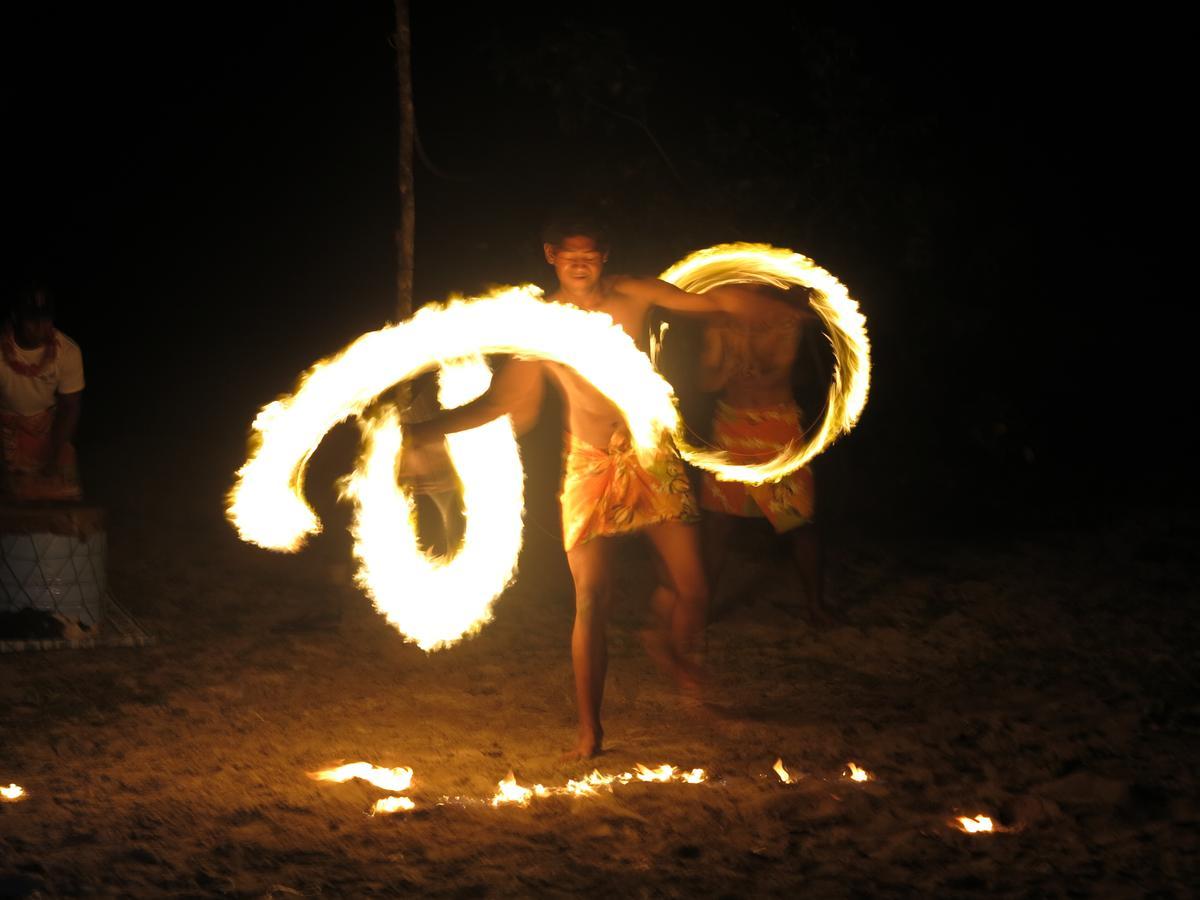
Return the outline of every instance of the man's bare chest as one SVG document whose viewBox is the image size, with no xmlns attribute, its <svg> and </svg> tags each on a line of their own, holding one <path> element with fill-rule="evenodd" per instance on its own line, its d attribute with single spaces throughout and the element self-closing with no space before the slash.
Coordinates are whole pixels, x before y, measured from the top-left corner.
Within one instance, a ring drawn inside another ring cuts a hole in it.
<svg viewBox="0 0 1200 900">
<path fill-rule="evenodd" d="M 640 347 L 643 339 L 645 324 L 645 312 L 640 305 L 628 300 L 612 299 L 603 302 L 594 308 L 594 311 L 608 315 L 616 325 L 620 326 L 625 333 Z"/>
</svg>

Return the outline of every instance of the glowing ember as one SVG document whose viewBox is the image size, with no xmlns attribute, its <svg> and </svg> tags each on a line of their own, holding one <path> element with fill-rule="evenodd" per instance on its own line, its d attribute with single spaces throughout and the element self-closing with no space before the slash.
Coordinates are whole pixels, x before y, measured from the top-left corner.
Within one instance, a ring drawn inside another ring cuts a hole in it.
<svg viewBox="0 0 1200 900">
<path fill-rule="evenodd" d="M 15 802 L 24 798 L 25 792 L 22 787 L 14 783 L 10 783 L 7 787 L 0 787 L 0 797 L 5 801 Z"/>
<path fill-rule="evenodd" d="M 398 792 L 406 790 L 411 786 L 413 770 L 407 767 L 389 768 L 375 766 L 365 762 L 349 763 L 333 769 L 309 773 L 309 777 L 317 780 L 343 783 L 355 778 L 359 778 L 385 790 Z"/>
<path fill-rule="evenodd" d="M 774 763 L 773 769 L 777 774 L 783 783 L 792 783 L 792 777 L 783 766 L 782 759 L 780 758 Z"/>
<path fill-rule="evenodd" d="M 514 774 L 510 771 L 505 779 L 498 783 L 498 790 L 491 800 L 491 805 L 497 807 L 507 804 L 516 804 L 522 806 L 527 806 L 535 792 L 518 784 L 515 779 Z"/>
<path fill-rule="evenodd" d="M 750 467 L 732 464 L 728 453 L 703 450 L 689 445 L 682 430 L 676 433 L 676 441 L 683 457 L 696 466 L 713 472 L 719 479 L 755 483 L 777 481 L 816 456 L 835 439 L 852 428 L 866 404 L 870 378 L 870 356 L 864 316 L 839 280 L 809 259 L 792 251 L 763 244 L 738 243 L 721 245 L 694 253 L 665 271 L 661 277 L 687 291 L 700 292 L 731 283 L 761 283 L 783 288 L 801 286 L 810 289 L 809 307 L 822 320 L 833 351 L 835 365 L 822 419 L 810 430 L 802 443 L 789 446 L 775 458 Z"/>
<path fill-rule="evenodd" d="M 707 779 L 706 771 L 700 768 L 696 768 L 689 772 L 681 773 L 680 778 L 684 783 L 695 784 L 704 783 Z"/>
<path fill-rule="evenodd" d="M 378 800 L 373 804 L 372 811 L 373 815 L 412 811 L 415 807 L 415 802 L 406 797 L 396 796 L 389 796 Z"/>
<path fill-rule="evenodd" d="M 864 782 L 871 780 L 872 776 L 865 770 L 859 767 L 853 762 L 848 762 L 848 771 L 842 773 L 851 778 L 851 780 L 858 782 Z"/>
<path fill-rule="evenodd" d="M 970 833 L 993 832 L 994 828 L 993 821 L 989 817 L 979 814 L 973 818 L 963 817 L 958 817 L 957 821 L 963 831 Z"/>
</svg>

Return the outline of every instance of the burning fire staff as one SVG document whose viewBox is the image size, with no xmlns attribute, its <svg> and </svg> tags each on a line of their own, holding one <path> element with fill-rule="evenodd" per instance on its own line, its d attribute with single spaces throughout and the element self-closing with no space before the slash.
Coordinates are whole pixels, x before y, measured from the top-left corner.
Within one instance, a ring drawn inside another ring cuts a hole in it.
<svg viewBox="0 0 1200 900">
<path fill-rule="evenodd" d="M 544 373 L 550 373 L 566 401 L 568 425 L 562 503 L 564 544 L 575 587 L 577 608 L 571 643 L 580 731 L 572 755 L 585 758 L 601 752 L 603 736 L 600 717 L 607 663 L 606 629 L 611 591 L 612 536 L 641 531 L 657 552 L 664 578 L 652 597 L 657 627 L 644 634 L 648 651 L 686 690 L 697 687 L 702 673 L 692 657 L 704 627 L 709 593 L 701 560 L 697 510 L 681 460 L 673 447 L 664 443 L 649 466 L 639 464 L 621 414 L 597 389 L 566 367 L 552 362 L 512 359 L 499 368 L 487 392 L 473 402 L 406 429 L 411 455 L 406 469 L 420 471 L 431 447 L 447 433 L 467 430 L 509 413 L 519 431 L 530 426 L 540 405 Z M 603 231 L 589 223 L 564 223 L 550 227 L 544 236 L 544 255 L 558 277 L 558 287 L 548 299 L 606 313 L 631 336 L 642 335 L 647 311 L 653 306 L 698 313 L 717 313 L 743 299 L 736 292 L 706 296 L 688 293 L 662 281 L 603 274 L 609 248 Z"/>
</svg>

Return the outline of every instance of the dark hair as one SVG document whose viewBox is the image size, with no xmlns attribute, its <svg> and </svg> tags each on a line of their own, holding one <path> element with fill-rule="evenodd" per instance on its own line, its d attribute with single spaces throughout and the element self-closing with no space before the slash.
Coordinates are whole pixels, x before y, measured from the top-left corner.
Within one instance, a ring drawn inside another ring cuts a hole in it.
<svg viewBox="0 0 1200 900">
<path fill-rule="evenodd" d="M 746 286 L 756 290 L 765 295 L 793 306 L 807 307 L 814 291 L 809 287 L 801 285 L 790 285 L 785 288 L 762 282 L 746 283 Z"/>
<path fill-rule="evenodd" d="M 52 292 L 42 283 L 32 283 L 24 286 L 16 294 L 9 308 L 9 315 L 13 321 L 26 321 L 40 319 L 54 319 L 54 298 Z"/>
<path fill-rule="evenodd" d="M 554 246 L 560 246 L 566 238 L 578 236 L 591 238 L 595 243 L 598 250 L 605 252 L 609 251 L 609 237 L 607 228 L 596 218 L 586 213 L 573 212 L 556 215 L 542 230 L 542 242 Z"/>
</svg>

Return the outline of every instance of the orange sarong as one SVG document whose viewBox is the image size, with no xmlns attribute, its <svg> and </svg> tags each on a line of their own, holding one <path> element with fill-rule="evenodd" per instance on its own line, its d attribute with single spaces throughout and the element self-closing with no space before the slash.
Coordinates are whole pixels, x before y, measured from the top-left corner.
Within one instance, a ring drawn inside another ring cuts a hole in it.
<svg viewBox="0 0 1200 900">
<path fill-rule="evenodd" d="M 667 521 L 698 522 L 699 515 L 683 463 L 673 446 L 665 445 L 658 450 L 649 468 L 641 465 L 626 433 L 617 430 L 612 436 L 606 450 L 596 447 L 569 433 L 566 437 L 566 463 L 561 495 L 564 547 L 568 551 L 580 543 L 596 537 L 622 534 Z"/>
<path fill-rule="evenodd" d="M 0 473 L 3 477 L 0 483 L 0 495 L 15 501 L 61 500 L 79 500 L 81 496 L 74 448 L 69 443 L 63 446 L 57 461 L 59 474 L 53 477 L 42 474 L 42 470 L 49 461 L 50 444 L 56 408 L 52 407 L 31 417 L 0 411 Z"/>
<path fill-rule="evenodd" d="M 709 472 L 702 474 L 701 505 L 704 509 L 735 516 L 767 518 L 778 534 L 812 522 L 815 514 L 815 495 L 813 475 L 807 466 L 776 482 L 754 485 L 718 480 Z M 801 438 L 803 431 L 799 408 L 790 403 L 750 409 L 739 409 L 718 400 L 714 418 L 713 441 L 718 448 L 728 451 L 736 464 L 755 464 L 769 459 L 788 444 Z"/>
</svg>

